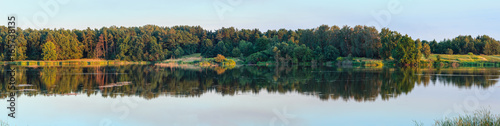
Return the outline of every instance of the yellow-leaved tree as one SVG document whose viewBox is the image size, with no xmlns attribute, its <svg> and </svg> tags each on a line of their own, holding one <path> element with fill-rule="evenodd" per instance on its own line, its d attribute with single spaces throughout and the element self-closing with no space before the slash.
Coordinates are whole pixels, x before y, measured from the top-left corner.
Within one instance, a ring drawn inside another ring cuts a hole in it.
<svg viewBox="0 0 500 126">
<path fill-rule="evenodd" d="M 215 57 L 215 61 L 219 63 L 224 62 L 226 58 L 222 55 L 220 54 L 219 54 Z"/>
<path fill-rule="evenodd" d="M 43 45 L 42 52 L 43 50 L 43 60 L 56 60 L 57 58 L 56 48 L 54 44 L 50 41 L 44 44 Z"/>
</svg>

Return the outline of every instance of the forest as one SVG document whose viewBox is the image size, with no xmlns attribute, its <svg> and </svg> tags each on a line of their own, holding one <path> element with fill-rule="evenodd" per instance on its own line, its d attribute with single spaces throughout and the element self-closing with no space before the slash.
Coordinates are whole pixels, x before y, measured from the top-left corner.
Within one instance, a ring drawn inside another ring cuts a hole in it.
<svg viewBox="0 0 500 126">
<path fill-rule="evenodd" d="M 8 28 L 0 25 L 0 60 L 5 61 L 10 60 L 10 55 L 15 60 L 42 60 L 97 59 L 132 61 L 161 61 L 201 52 L 201 56 L 212 58 L 219 54 L 229 57 L 237 57 L 249 64 L 268 61 L 285 64 L 293 64 L 303 62 L 318 62 L 335 61 L 339 57 L 363 57 L 377 59 L 392 59 L 399 64 L 418 64 L 422 57 L 428 58 L 431 53 L 438 54 L 478 54 L 491 55 L 500 54 L 500 42 L 486 35 L 474 37 L 470 36 L 461 36 L 451 39 L 446 39 L 439 42 L 435 40 L 430 41 L 426 40 L 414 39 L 407 35 L 384 28 L 379 31 L 374 27 L 358 25 L 353 27 L 347 26 L 340 27 L 324 25 L 311 29 L 288 30 L 284 29 L 270 30 L 263 32 L 258 29 L 239 29 L 232 27 L 215 30 L 206 30 L 199 26 L 182 26 L 164 27 L 153 25 L 147 25 L 139 27 L 118 27 L 114 26 L 97 29 L 72 30 L 64 29 L 16 29 L 16 37 L 11 41 L 18 45 L 14 54 L 8 53 Z"/>
</svg>

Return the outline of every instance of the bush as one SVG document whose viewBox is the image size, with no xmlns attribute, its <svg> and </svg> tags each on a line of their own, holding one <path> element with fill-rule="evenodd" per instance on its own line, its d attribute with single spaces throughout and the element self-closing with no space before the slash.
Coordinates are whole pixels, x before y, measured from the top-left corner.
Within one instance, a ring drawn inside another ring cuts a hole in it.
<svg viewBox="0 0 500 126">
<path fill-rule="evenodd" d="M 221 63 L 225 61 L 226 59 L 223 55 L 219 54 L 215 57 L 215 61 L 219 63 Z"/>
<path fill-rule="evenodd" d="M 234 60 L 230 59 L 226 60 L 225 63 L 224 61 L 222 65 L 228 65 L 229 66 L 236 65 L 236 62 Z"/>
<path fill-rule="evenodd" d="M 348 60 L 353 60 L 354 58 L 353 59 L 352 54 L 347 54 L 349 55 L 345 58 Z"/>
<path fill-rule="evenodd" d="M 453 54 L 453 50 L 448 48 L 446 52 L 446 53 L 450 55 Z"/>
<path fill-rule="evenodd" d="M 254 53 L 247 57 L 245 61 L 249 63 L 253 63 L 254 64 L 258 62 L 267 61 L 269 57 L 265 55 L 265 54 L 261 52 L 256 52 L 258 53 Z"/>
<path fill-rule="evenodd" d="M 293 58 L 292 61 L 293 64 L 298 64 L 298 59 L 297 58 Z"/>
<path fill-rule="evenodd" d="M 336 61 L 343 61 L 345 59 L 342 57 L 337 57 Z"/>
</svg>

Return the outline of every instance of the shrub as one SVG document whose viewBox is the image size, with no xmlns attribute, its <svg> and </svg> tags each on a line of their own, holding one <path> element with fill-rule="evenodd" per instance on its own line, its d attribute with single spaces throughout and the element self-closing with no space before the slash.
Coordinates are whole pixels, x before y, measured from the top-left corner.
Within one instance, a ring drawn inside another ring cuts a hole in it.
<svg viewBox="0 0 500 126">
<path fill-rule="evenodd" d="M 219 63 L 224 62 L 226 59 L 223 55 L 219 54 L 215 57 L 215 61 Z"/>
<path fill-rule="evenodd" d="M 297 64 L 298 64 L 298 59 L 297 58 L 293 58 L 292 61 L 292 63 Z"/>
<path fill-rule="evenodd" d="M 448 48 L 446 52 L 446 53 L 450 55 L 453 54 L 453 50 Z"/>
<path fill-rule="evenodd" d="M 232 65 L 236 65 L 236 62 L 234 60 L 230 59 L 228 61 L 227 59 L 224 63 L 223 61 L 223 65 L 227 65 L 231 66 Z"/>
<path fill-rule="evenodd" d="M 349 55 L 345 58 L 348 60 L 353 60 L 354 58 L 353 59 L 352 54 L 347 54 Z"/>
<path fill-rule="evenodd" d="M 337 57 L 336 61 L 343 61 L 345 59 L 342 57 Z"/>
</svg>

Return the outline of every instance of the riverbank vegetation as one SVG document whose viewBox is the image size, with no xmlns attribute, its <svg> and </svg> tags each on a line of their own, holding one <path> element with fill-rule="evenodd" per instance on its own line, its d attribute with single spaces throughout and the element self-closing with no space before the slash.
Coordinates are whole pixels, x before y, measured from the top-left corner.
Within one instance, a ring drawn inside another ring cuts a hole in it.
<svg viewBox="0 0 500 126">
<path fill-rule="evenodd" d="M 479 110 L 470 115 L 461 115 L 457 117 L 452 118 L 448 118 L 441 120 L 437 120 L 435 124 L 437 126 L 496 126 L 500 125 L 500 116 L 492 114 L 491 113 L 489 110 Z"/>
<path fill-rule="evenodd" d="M 496 126 L 500 125 L 500 116 L 491 113 L 490 110 L 486 109 L 480 109 L 475 111 L 471 114 L 465 115 L 460 115 L 456 117 L 450 118 L 452 117 L 446 117 L 445 119 L 437 120 L 436 121 L 434 125 L 437 126 Z M 415 122 L 417 126 L 424 126 L 422 125 L 424 124 Z"/>
<path fill-rule="evenodd" d="M 292 30 L 282 29 L 262 32 L 258 29 L 237 29 L 232 27 L 215 30 L 206 30 L 198 26 L 183 26 L 163 27 L 152 25 L 146 25 L 141 27 L 105 27 L 98 29 L 71 30 L 65 29 L 16 29 L 16 37 L 13 41 L 17 46 L 15 53 L 11 54 L 7 52 L 8 48 L 7 42 L 8 28 L 0 25 L 0 58 L 4 61 L 9 60 L 11 55 L 15 61 L 29 60 L 34 61 L 45 61 L 79 59 L 95 59 L 129 61 L 158 61 L 173 60 L 188 55 L 199 54 L 204 58 L 212 58 L 221 55 L 240 59 L 244 64 L 273 63 L 279 65 L 310 64 L 323 64 L 331 62 L 343 62 L 349 65 L 349 61 L 338 61 L 337 57 L 351 57 L 372 59 L 378 64 L 382 62 L 403 66 L 416 66 L 426 61 L 431 64 L 440 63 L 440 60 L 428 60 L 431 54 L 490 55 L 500 54 L 500 42 L 486 35 L 474 37 L 470 36 L 459 36 L 453 39 L 446 39 L 440 42 L 415 39 L 409 36 L 384 28 L 379 31 L 373 27 L 357 25 L 353 27 L 347 26 L 342 27 L 323 25 L 316 28 Z"/>
</svg>

